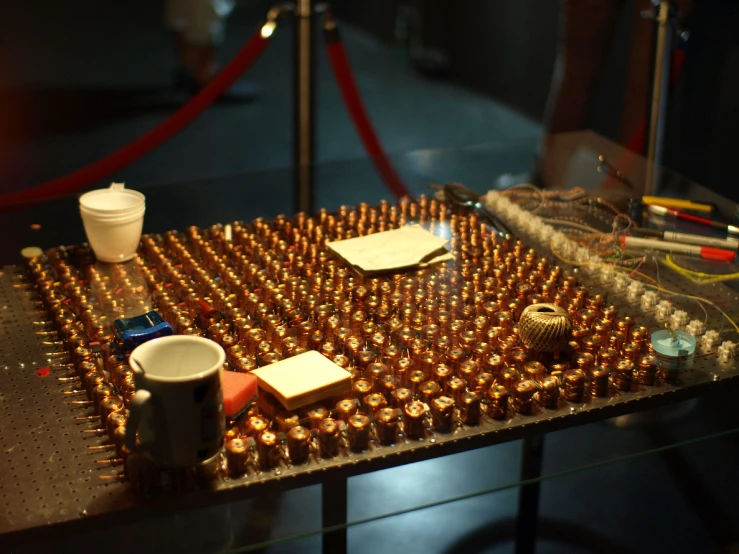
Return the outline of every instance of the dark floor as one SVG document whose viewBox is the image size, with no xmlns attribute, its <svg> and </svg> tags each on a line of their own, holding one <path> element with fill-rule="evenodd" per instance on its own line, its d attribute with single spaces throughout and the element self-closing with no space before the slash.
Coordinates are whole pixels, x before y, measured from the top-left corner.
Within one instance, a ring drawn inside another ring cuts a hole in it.
<svg viewBox="0 0 739 554">
<path fill-rule="evenodd" d="M 16 190 L 65 174 L 118 148 L 162 120 L 180 101 L 165 88 L 172 62 L 169 37 L 161 30 L 158 3 L 141 0 L 110 4 L 81 0 L 68 4 L 28 0 L 0 19 L 0 191 Z M 565 475 L 556 474 L 738 426 L 722 407 L 734 405 L 727 394 L 631 426 L 596 424 L 550 434 L 546 441 L 543 483 L 538 553 L 723 552 L 738 541 L 735 473 L 739 452 L 733 435 Z M 288 22 L 278 31 L 271 47 L 248 76 L 264 90 L 258 102 L 242 106 L 216 106 L 171 141 L 115 177 L 147 193 L 147 229 L 157 231 L 181 225 L 178 213 L 192 214 L 189 224 L 201 224 L 291 212 L 290 129 L 290 31 Z M 537 125 L 489 99 L 446 83 L 425 80 L 404 67 L 389 49 L 348 28 L 344 34 L 359 82 L 381 137 L 412 192 L 420 193 L 429 180 L 463 180 L 479 191 L 489 189 L 502 174 L 521 174 L 528 169 L 540 133 Z M 351 553 L 378 552 L 478 553 L 512 552 L 520 444 L 516 442 L 353 478 L 349 485 L 349 522 L 353 522 L 485 490 L 504 490 L 353 526 L 348 530 Z M 110 535 L 99 531 L 51 544 L 31 544 L 17 552 L 49 552 L 96 549 L 105 536 L 109 551 L 184 552 L 216 551 L 319 530 L 320 487 L 311 487 L 286 494 L 117 529 Z M 331 208 L 389 196 L 362 153 L 323 58 L 320 66 L 319 149 L 317 205 Z M 0 245 L 1 262 L 14 262 L 19 242 L 44 246 L 81 240 L 82 231 L 71 199 L 0 217 L 0 230 L 18 235 Z M 255 1 L 234 15 L 225 52 L 235 51 L 265 10 Z M 269 553 L 318 552 L 322 544 L 319 534 L 269 547 Z M 217 182 L 219 199 L 209 201 L 207 191 Z M 33 218 L 44 226 L 41 232 L 28 231 Z M 181 181 L 179 189 L 151 185 Z M 58 224 L 64 211 L 70 214 L 68 225 Z"/>
<path fill-rule="evenodd" d="M 537 553 L 581 553 L 730 552 L 739 539 L 735 523 L 737 515 L 735 473 L 739 457 L 736 435 L 707 439 L 705 434 L 737 429 L 736 413 L 728 418 L 722 407 L 735 392 L 724 394 L 647 413 L 639 419 L 623 418 L 553 433 L 546 436 Z M 349 552 L 497 553 L 514 551 L 513 532 L 517 506 L 517 484 L 521 445 L 519 441 L 355 477 L 349 480 Z M 214 552 L 229 549 L 251 551 L 249 547 L 269 540 L 268 553 L 321 552 L 320 485 L 291 491 L 279 496 L 246 501 L 115 528 L 111 531 L 93 531 L 48 544 L 30 544 L 13 552 L 93 551 L 103 537 L 117 537 L 112 552 Z M 666 445 L 676 446 L 659 452 L 647 452 Z M 380 517 L 395 511 L 407 512 L 388 518 Z M 464 495 L 467 499 L 446 502 Z"/>
<path fill-rule="evenodd" d="M 68 173 L 115 150 L 156 125 L 177 107 L 183 99 L 167 89 L 173 64 L 173 40 L 162 27 L 159 4 L 144 0 L 108 5 L 101 11 L 97 2 L 80 0 L 71 9 L 41 0 L 31 0 L 19 6 L 0 25 L 3 44 L 16 47 L 0 49 L 0 191 L 24 188 Z M 267 51 L 248 73 L 248 80 L 263 88 L 260 100 L 247 105 L 216 105 L 175 138 L 114 177 L 138 188 L 159 182 L 188 181 L 204 177 L 287 167 L 291 160 L 291 23 L 289 19 L 279 26 Z M 537 135 L 538 125 L 489 99 L 441 81 L 429 81 L 408 70 L 389 49 L 358 32 L 346 29 L 343 34 L 358 82 L 385 148 L 390 154 L 428 148 L 450 148 Z M 318 162 L 324 162 L 365 157 L 342 104 L 321 46 L 318 76 Z M 233 14 L 222 58 L 227 59 L 252 33 L 270 5 L 262 1 L 248 3 Z"/>
</svg>

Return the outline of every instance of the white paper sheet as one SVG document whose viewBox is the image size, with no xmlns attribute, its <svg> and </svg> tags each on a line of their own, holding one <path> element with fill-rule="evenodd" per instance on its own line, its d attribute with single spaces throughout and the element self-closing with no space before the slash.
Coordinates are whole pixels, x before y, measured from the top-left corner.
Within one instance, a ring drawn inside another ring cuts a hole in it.
<svg viewBox="0 0 739 554">
<path fill-rule="evenodd" d="M 409 225 L 399 229 L 387 231 L 340 241 L 328 242 L 327 246 L 347 262 L 366 272 L 377 272 L 416 266 L 424 266 L 452 259 L 452 255 L 448 252 L 439 252 L 448 243 L 447 239 L 438 237 L 418 225 Z"/>
</svg>

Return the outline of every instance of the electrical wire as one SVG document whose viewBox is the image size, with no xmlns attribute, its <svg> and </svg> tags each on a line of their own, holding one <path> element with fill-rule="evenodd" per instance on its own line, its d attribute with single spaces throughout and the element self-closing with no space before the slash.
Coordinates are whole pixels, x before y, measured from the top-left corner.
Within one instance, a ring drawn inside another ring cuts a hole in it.
<svg viewBox="0 0 739 554">
<path fill-rule="evenodd" d="M 705 298 L 669 290 L 654 284 L 645 283 L 646 286 L 650 286 L 655 288 L 659 291 L 669 295 L 692 299 L 709 305 L 719 311 L 734 328 L 737 334 L 739 334 L 739 326 L 726 312 L 713 302 Z M 642 272 L 637 272 L 641 276 L 645 276 Z"/>
<path fill-rule="evenodd" d="M 546 205 L 553 205 L 559 203 L 577 206 L 585 204 L 589 207 L 596 205 L 606 208 L 614 213 L 611 233 L 603 232 L 583 222 L 565 220 L 552 217 L 541 217 L 542 222 L 555 226 L 565 227 L 574 232 L 580 231 L 582 235 L 569 239 L 578 244 L 586 246 L 587 250 L 602 260 L 601 262 L 581 262 L 570 260 L 552 248 L 553 254 L 560 260 L 573 265 L 584 265 L 600 267 L 611 267 L 632 277 L 636 275 L 646 280 L 645 285 L 652 287 L 667 295 L 691 299 L 698 303 L 704 313 L 704 324 L 707 324 L 709 316 L 704 304 L 708 304 L 722 314 L 722 332 L 726 321 L 730 322 L 735 331 L 739 334 L 739 327 L 730 316 L 714 303 L 706 298 L 672 291 L 662 286 L 658 258 L 652 254 L 656 269 L 656 280 L 641 270 L 648 256 L 627 258 L 618 241 L 618 236 L 627 233 L 635 226 L 635 222 L 627 215 L 621 212 L 610 203 L 600 198 L 581 197 L 582 188 L 569 191 L 543 191 L 534 185 L 520 184 L 509 188 L 503 193 L 516 200 L 533 196 L 523 191 L 530 190 L 537 196 L 539 201 L 535 208 L 523 208 L 530 212 L 534 213 Z M 667 265 L 681 275 L 690 278 L 689 271 L 680 267 L 668 256 L 666 260 Z M 558 203 L 555 198 L 567 195 L 571 196 Z M 710 274 L 702 274 L 693 271 L 703 279 L 710 278 Z M 636 267 L 624 270 L 624 265 L 636 263 Z M 617 252 L 618 258 L 611 263 L 608 258 L 613 259 Z M 726 280 L 726 277 L 712 276 L 719 280 Z M 621 220 L 625 225 L 618 225 Z"/>
<path fill-rule="evenodd" d="M 688 269 L 681 266 L 676 262 L 672 256 L 668 254 L 665 259 L 667 265 L 676 272 L 697 284 L 709 284 L 731 280 L 739 279 L 739 272 L 723 274 L 715 274 L 702 272 Z"/>
<path fill-rule="evenodd" d="M 590 226 L 583 224 L 575 222 L 553 218 L 540 218 L 544 222 L 553 225 L 561 225 L 574 228 L 579 229 L 590 232 L 595 234 L 602 235 L 607 234 Z"/>
<path fill-rule="evenodd" d="M 719 333 L 724 332 L 726 320 L 734 327 L 731 331 L 739 334 L 739 326 L 723 309 L 707 298 L 669 290 L 662 286 L 659 263 L 655 254 L 650 254 L 654 259 L 656 270 L 656 279 L 641 271 L 647 259 L 647 255 L 636 257 L 627 257 L 620 243 L 619 236 L 626 234 L 636 225 L 632 219 L 605 200 L 582 195 L 582 189 L 573 189 L 569 191 L 544 191 L 534 185 L 522 184 L 513 186 L 502 193 L 533 214 L 546 206 L 564 205 L 589 208 L 595 205 L 601 208 L 605 208 L 614 213 L 611 232 L 603 232 L 581 221 L 573 221 L 549 217 L 539 217 L 545 223 L 559 227 L 566 227 L 568 231 L 579 236 L 567 235 L 569 240 L 586 248 L 590 253 L 599 258 L 601 262 L 570 260 L 551 247 L 552 252 L 559 260 L 572 265 L 580 266 L 609 267 L 632 278 L 638 275 L 646 286 L 654 288 L 669 296 L 689 299 L 697 302 L 704 314 L 704 326 L 708 323 L 709 315 L 705 305 L 709 305 L 718 311 L 723 318 Z M 677 265 L 668 254 L 665 261 L 667 265 L 681 275 L 696 282 L 694 278 L 697 274 L 702 279 L 728 280 L 726 276 L 719 276 L 690 271 Z M 521 205 L 535 194 L 539 201 L 535 208 L 529 208 Z M 735 273 L 728 278 L 739 278 L 739 273 Z M 624 267 L 630 264 L 637 264 L 632 268 Z M 524 191 L 532 191 L 533 195 Z"/>
<path fill-rule="evenodd" d="M 648 282 L 644 283 L 646 286 L 655 288 L 659 291 L 669 295 L 686 298 L 710 305 L 718 311 L 732 326 L 734 331 L 739 335 L 739 326 L 726 312 L 713 302 L 706 298 L 696 296 L 678 292 L 667 289 L 656 283 L 655 279 L 644 273 L 639 271 L 634 271 L 634 273 L 653 282 Z M 560 260 L 571 265 L 581 266 L 614 267 L 610 264 L 606 264 L 601 262 L 579 262 L 575 260 L 571 260 L 564 257 L 552 249 L 553 254 Z"/>
<path fill-rule="evenodd" d="M 655 264 L 656 270 L 657 284 L 660 290 L 665 290 L 662 286 L 661 281 L 659 263 L 657 256 L 653 255 L 652 254 L 652 258 Z M 704 326 L 707 325 L 708 317 L 708 312 L 700 301 L 697 301 L 699 307 L 703 310 L 705 315 L 704 322 Z M 669 296 L 673 296 L 669 293 L 664 293 Z"/>
<path fill-rule="evenodd" d="M 511 191 L 516 190 L 525 189 L 532 190 L 539 196 L 540 200 L 539 205 L 535 208 L 530 210 L 533 214 L 540 209 L 546 202 L 546 198 L 544 193 L 541 188 L 537 187 L 532 184 L 521 183 L 513 185 L 504 191 L 503 194 L 509 194 Z"/>
</svg>

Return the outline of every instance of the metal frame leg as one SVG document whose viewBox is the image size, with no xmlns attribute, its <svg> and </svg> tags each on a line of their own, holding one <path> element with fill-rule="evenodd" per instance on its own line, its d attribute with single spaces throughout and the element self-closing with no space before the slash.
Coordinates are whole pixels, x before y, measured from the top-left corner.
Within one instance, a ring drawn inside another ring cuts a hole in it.
<svg viewBox="0 0 739 554">
<path fill-rule="evenodd" d="M 515 531 L 516 554 L 531 554 L 535 553 L 539 508 L 540 483 L 537 482 L 519 487 L 519 500 Z M 539 478 L 541 476 L 544 436 L 539 435 L 534 437 L 524 438 L 522 447 L 521 471 L 520 475 L 521 481 Z"/>
<path fill-rule="evenodd" d="M 661 0 L 657 8 L 655 19 L 657 24 L 656 43 L 656 50 L 654 64 L 654 72 L 651 95 L 649 131 L 647 150 L 647 172 L 643 194 L 648 195 L 654 194 L 657 188 L 664 145 L 664 136 L 666 121 L 666 114 L 669 86 L 670 56 L 673 28 L 670 18 L 670 0 Z"/>
<path fill-rule="evenodd" d="M 294 182 L 294 207 L 296 212 L 304 212 L 309 215 L 313 212 L 314 189 L 315 133 L 315 73 L 316 69 L 314 40 L 312 36 L 313 26 L 313 0 L 298 0 L 296 4 L 294 29 L 294 112 L 293 139 L 294 143 L 293 154 Z"/>
<path fill-rule="evenodd" d="M 322 524 L 323 528 L 339 525 L 345 525 L 347 521 L 347 503 L 348 497 L 347 478 L 342 477 L 325 481 L 322 485 Z M 327 554 L 343 554 L 347 552 L 347 528 L 323 533 L 322 542 L 322 553 Z"/>
</svg>

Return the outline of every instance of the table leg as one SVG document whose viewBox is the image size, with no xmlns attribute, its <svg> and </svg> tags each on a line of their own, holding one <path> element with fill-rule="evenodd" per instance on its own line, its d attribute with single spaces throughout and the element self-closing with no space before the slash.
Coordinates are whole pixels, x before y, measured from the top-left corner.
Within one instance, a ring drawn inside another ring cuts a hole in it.
<svg viewBox="0 0 739 554">
<path fill-rule="evenodd" d="M 313 208 L 315 177 L 315 159 L 316 77 L 316 49 L 313 34 L 315 14 L 314 0 L 297 0 L 294 21 L 294 58 L 293 95 L 294 111 L 293 136 L 294 146 L 293 150 L 294 186 L 295 193 L 294 204 L 296 212 L 303 212 L 312 216 Z"/>
<path fill-rule="evenodd" d="M 338 477 L 325 481 L 322 485 L 322 524 L 323 528 L 347 524 L 347 504 L 348 494 L 346 477 Z M 324 554 L 342 554 L 347 552 L 347 528 L 324 532 L 322 539 L 322 550 Z"/>
<path fill-rule="evenodd" d="M 538 519 L 540 486 L 539 481 L 531 484 L 519 486 L 519 499 L 515 533 L 516 554 L 533 554 L 535 550 Z M 523 481 L 537 478 L 541 476 L 544 435 L 539 435 L 523 439 L 520 479 Z"/>
</svg>

